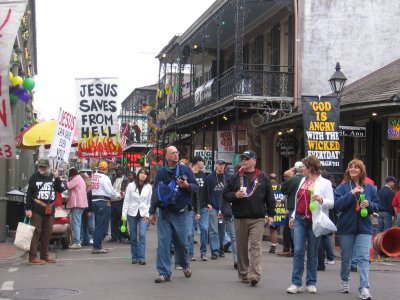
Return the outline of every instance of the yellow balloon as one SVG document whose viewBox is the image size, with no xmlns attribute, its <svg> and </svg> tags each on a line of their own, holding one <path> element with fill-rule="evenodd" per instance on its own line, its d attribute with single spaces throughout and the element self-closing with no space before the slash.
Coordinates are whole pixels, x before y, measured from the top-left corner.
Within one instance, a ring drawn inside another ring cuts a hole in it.
<svg viewBox="0 0 400 300">
<path fill-rule="evenodd" d="M 12 72 L 9 72 L 9 81 L 12 82 L 13 76 Z"/>
<path fill-rule="evenodd" d="M 17 84 L 21 84 L 23 83 L 23 79 L 19 76 L 15 76 L 11 79 L 13 80 L 11 81 L 14 86 L 19 85 Z"/>
</svg>

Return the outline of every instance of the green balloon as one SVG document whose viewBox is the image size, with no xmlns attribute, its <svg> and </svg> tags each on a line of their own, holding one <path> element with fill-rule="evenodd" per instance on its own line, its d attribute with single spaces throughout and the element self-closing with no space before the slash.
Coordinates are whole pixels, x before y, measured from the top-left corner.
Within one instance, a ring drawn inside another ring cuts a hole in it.
<svg viewBox="0 0 400 300">
<path fill-rule="evenodd" d="M 9 94 L 10 101 L 13 105 L 14 104 L 17 102 L 18 98 L 19 97 L 14 94 L 12 92 L 11 94 Z"/>
<path fill-rule="evenodd" d="M 29 77 L 27 78 L 23 81 L 23 86 L 26 90 L 31 91 L 32 91 L 35 86 L 35 82 L 33 78 Z"/>
</svg>

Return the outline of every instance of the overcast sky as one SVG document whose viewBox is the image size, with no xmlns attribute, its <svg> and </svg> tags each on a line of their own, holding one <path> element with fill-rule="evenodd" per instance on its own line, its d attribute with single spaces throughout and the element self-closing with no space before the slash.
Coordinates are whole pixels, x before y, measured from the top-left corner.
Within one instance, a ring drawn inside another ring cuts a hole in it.
<svg viewBox="0 0 400 300">
<path fill-rule="evenodd" d="M 167 1 L 159 0 L 114 0 L 110 1 L 100 0 L 36 0 L 38 72 L 35 78 L 36 83 L 35 92 L 35 108 L 39 114 L 39 119 L 57 119 L 60 106 L 64 109 L 76 113 L 75 78 L 108 77 L 119 77 L 119 101 L 122 102 L 134 88 L 156 83 L 158 76 L 158 60 L 154 57 L 170 40 L 176 34 L 183 33 L 215 0 L 171 0 Z"/>
</svg>

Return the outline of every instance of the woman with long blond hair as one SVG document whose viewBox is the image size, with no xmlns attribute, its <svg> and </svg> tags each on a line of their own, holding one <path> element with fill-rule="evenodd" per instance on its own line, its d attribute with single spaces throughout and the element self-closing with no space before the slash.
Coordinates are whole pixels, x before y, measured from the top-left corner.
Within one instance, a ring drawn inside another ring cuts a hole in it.
<svg viewBox="0 0 400 300">
<path fill-rule="evenodd" d="M 354 248 L 355 250 L 360 278 L 359 295 L 361 299 L 372 299 L 369 290 L 369 267 L 370 259 L 369 252 L 373 231 L 372 221 L 370 215 L 377 211 L 379 199 L 375 188 L 367 182 L 366 168 L 363 162 L 357 159 L 353 159 L 349 163 L 342 182 L 336 189 L 334 193 L 335 201 L 334 208 L 339 214 L 337 225 L 337 231 L 339 238 L 341 249 L 341 269 L 340 273 L 341 281 L 341 293 L 348 293 L 350 292 L 349 284 L 351 265 L 351 260 Z"/>
</svg>

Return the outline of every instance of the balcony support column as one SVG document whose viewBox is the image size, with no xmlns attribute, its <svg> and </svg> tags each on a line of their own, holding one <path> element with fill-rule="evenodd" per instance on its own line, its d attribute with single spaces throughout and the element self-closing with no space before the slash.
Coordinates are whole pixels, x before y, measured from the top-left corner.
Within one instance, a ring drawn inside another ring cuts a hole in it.
<svg viewBox="0 0 400 300">
<path fill-rule="evenodd" d="M 236 0 L 235 24 L 235 94 L 242 94 L 242 88 L 243 66 L 243 47 L 244 31 L 245 9 L 245 4 L 246 0 Z"/>
</svg>

